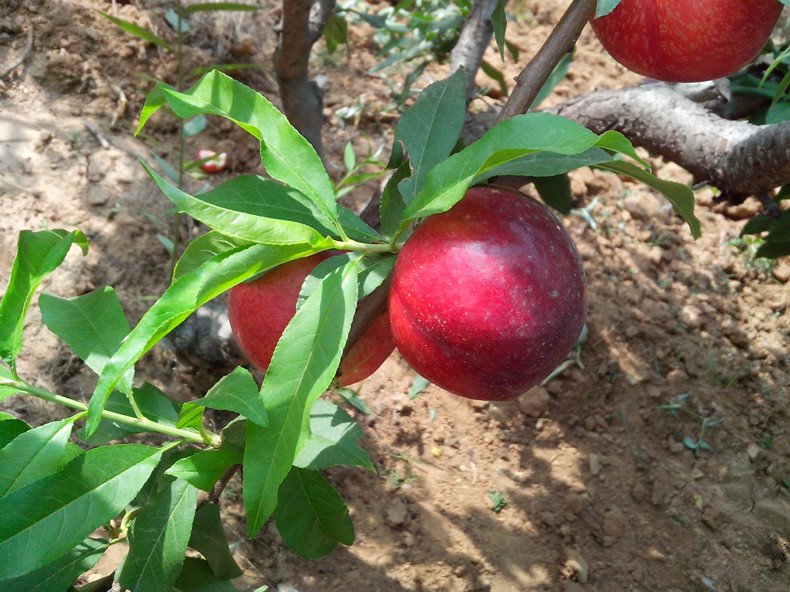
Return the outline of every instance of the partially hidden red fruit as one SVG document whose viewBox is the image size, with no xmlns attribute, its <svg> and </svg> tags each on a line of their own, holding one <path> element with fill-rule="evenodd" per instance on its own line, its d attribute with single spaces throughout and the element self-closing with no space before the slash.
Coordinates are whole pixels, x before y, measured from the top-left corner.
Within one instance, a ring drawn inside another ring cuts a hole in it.
<svg viewBox="0 0 790 592">
<path fill-rule="evenodd" d="M 592 28 L 604 47 L 615 60 L 635 72 L 651 78 L 668 82 L 696 82 L 716 79 L 730 75 L 749 63 L 757 56 L 766 43 L 782 11 L 782 4 L 777 0 L 623 0 L 610 14 L 591 21 Z"/>
<path fill-rule="evenodd" d="M 573 347 L 583 328 L 586 315 L 586 281 L 578 253 L 566 229 L 544 205 L 521 195 L 492 186 L 473 187 L 450 211 L 428 217 L 405 242 L 396 262 L 389 304 L 391 326 L 396 346 L 406 361 L 423 377 L 450 392 L 472 399 L 499 400 L 513 399 L 547 377 Z"/>
<path fill-rule="evenodd" d="M 277 342 L 288 324 L 295 314 L 298 297 L 304 281 L 317 264 L 338 253 L 323 252 L 307 257 L 288 262 L 273 269 L 252 282 L 239 284 L 230 290 L 228 303 L 229 319 L 234 336 L 241 350 L 254 365 L 264 371 L 268 368 Z M 365 379 L 381 366 L 394 349 L 388 316 L 386 312 L 380 315 L 344 356 L 339 368 L 338 383 L 346 386 Z"/>
<path fill-rule="evenodd" d="M 203 160 L 211 157 L 215 157 L 200 164 L 201 169 L 205 172 L 211 174 L 223 171 L 227 166 L 227 154 L 224 152 L 218 154 L 212 150 L 202 149 L 197 152 L 197 160 Z"/>
</svg>

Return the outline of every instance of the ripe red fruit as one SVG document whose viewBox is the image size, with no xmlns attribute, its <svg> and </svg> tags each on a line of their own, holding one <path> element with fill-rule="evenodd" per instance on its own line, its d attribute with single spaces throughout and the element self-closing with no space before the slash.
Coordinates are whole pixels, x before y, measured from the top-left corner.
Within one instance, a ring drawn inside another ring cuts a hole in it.
<svg viewBox="0 0 790 592">
<path fill-rule="evenodd" d="M 447 212 L 428 217 L 407 240 L 397 259 L 389 303 L 391 327 L 396 346 L 406 361 L 422 376 L 450 392 L 473 399 L 504 400 L 515 398 L 548 376 L 573 347 L 583 328 L 586 314 L 586 282 L 578 253 L 566 229 L 544 205 L 516 193 L 484 185 L 470 189 L 462 200 Z"/>
<path fill-rule="evenodd" d="M 207 158 L 217 156 L 200 164 L 201 169 L 207 173 L 211 174 L 223 171 L 227 166 L 227 154 L 224 152 L 218 154 L 212 150 L 202 149 L 198 151 L 196 156 L 197 160 L 202 160 Z"/>
<path fill-rule="evenodd" d="M 751 62 L 765 45 L 782 11 L 782 4 L 776 0 L 623 0 L 609 15 L 591 21 L 592 28 L 604 47 L 614 59 L 635 72 L 648 77 L 668 82 L 697 82 L 728 76 Z"/>
<path fill-rule="evenodd" d="M 334 252 L 321 252 L 308 257 L 288 262 L 271 270 L 252 282 L 239 284 L 230 289 L 228 304 L 229 318 L 234 336 L 240 348 L 254 365 L 264 371 L 268 368 L 277 342 L 296 311 L 296 305 L 303 282 L 317 264 L 338 253 Z M 341 385 L 346 386 L 367 378 L 384 362 L 394 349 L 388 315 L 386 311 L 376 319 L 371 326 L 349 350 L 340 364 L 338 380 Z"/>
</svg>

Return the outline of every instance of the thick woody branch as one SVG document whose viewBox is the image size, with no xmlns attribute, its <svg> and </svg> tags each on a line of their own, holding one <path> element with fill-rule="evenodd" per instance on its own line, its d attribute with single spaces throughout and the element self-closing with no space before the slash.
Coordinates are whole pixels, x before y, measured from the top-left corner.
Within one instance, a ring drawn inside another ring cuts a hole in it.
<svg viewBox="0 0 790 592">
<path fill-rule="evenodd" d="M 466 77 L 466 97 L 467 103 L 471 101 L 475 93 L 475 77 L 482 64 L 484 54 L 490 42 L 493 32 L 492 16 L 499 0 L 476 0 L 468 18 L 463 27 L 459 39 L 451 53 L 450 72 L 454 72 L 463 66 Z"/>
<path fill-rule="evenodd" d="M 573 98 L 553 109 L 555 113 L 577 122 L 597 133 L 612 130 L 620 131 L 635 144 L 676 163 L 693 174 L 696 180 L 716 186 L 729 196 L 733 197 L 771 191 L 781 185 L 790 183 L 790 122 L 768 126 L 756 126 L 743 121 L 726 120 L 711 112 L 662 83 L 652 83 L 619 90 L 603 90 Z"/>
<path fill-rule="evenodd" d="M 313 44 L 318 40 L 334 8 L 335 0 L 283 0 L 282 20 L 278 26 L 280 35 L 274 61 L 283 108 L 290 122 L 313 146 L 322 158 L 323 148 L 321 138 L 321 130 L 323 122 L 323 100 L 321 88 L 309 79 L 309 60 Z"/>
<path fill-rule="evenodd" d="M 596 0 L 573 0 L 571 4 L 538 52 L 516 78 L 516 85 L 499 116 L 500 121 L 525 112 L 529 109 L 539 92 L 562 57 L 572 50 L 585 25 L 594 14 L 596 6 Z"/>
</svg>

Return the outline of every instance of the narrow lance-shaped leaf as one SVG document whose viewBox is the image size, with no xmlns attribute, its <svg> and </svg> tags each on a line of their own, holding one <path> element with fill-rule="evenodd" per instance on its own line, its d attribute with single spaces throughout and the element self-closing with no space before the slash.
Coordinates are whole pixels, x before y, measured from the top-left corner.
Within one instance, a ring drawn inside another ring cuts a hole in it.
<svg viewBox="0 0 790 592">
<path fill-rule="evenodd" d="M 109 395 L 123 374 L 130 368 L 156 343 L 202 305 L 234 285 L 284 262 L 311 254 L 318 250 L 304 245 L 275 246 L 263 245 L 251 245 L 221 253 L 207 260 L 194 271 L 176 279 L 157 302 L 149 309 L 118 350 L 106 364 L 89 405 L 89 412 L 85 429 L 88 437 L 96 430 L 101 419 L 101 412 Z"/>
<path fill-rule="evenodd" d="M 22 433 L 0 451 L 0 498 L 24 486 L 61 469 L 64 463 L 65 448 L 71 434 L 74 418 L 68 418 L 63 420 L 49 423 Z"/>
<path fill-rule="evenodd" d="M 166 41 L 149 30 L 133 23 L 110 15 L 100 11 L 99 12 L 102 16 L 126 32 L 163 48 L 172 52 L 172 48 Z"/>
<path fill-rule="evenodd" d="M 329 385 L 337 370 L 356 307 L 357 297 L 357 269 L 355 260 L 343 267 L 333 270 L 299 308 L 280 339 L 265 377 L 261 391 L 269 418 L 269 426 L 264 428 L 247 421 L 246 443 L 244 461 L 244 498 L 250 535 L 257 533 L 277 504 L 277 492 L 282 481 L 288 473 L 297 453 L 309 436 L 310 409 L 317 398 Z"/>
<path fill-rule="evenodd" d="M 199 80 L 191 89 L 182 94 L 164 85 L 158 85 L 146 101 L 141 115 L 138 134 L 148 118 L 166 102 L 179 117 L 186 118 L 202 113 L 219 115 L 232 121 L 261 141 L 261 155 L 263 164 L 270 176 L 286 185 L 293 187 L 308 197 L 332 220 L 337 220 L 337 208 L 331 180 L 315 150 L 291 125 L 285 116 L 281 113 L 263 96 L 228 76 L 217 71 L 212 71 Z"/>
<path fill-rule="evenodd" d="M 486 133 L 483 137 L 460 152 L 453 155 L 432 169 L 421 192 L 406 208 L 403 218 L 407 221 L 448 210 L 461 198 L 474 180 L 499 167 L 537 152 L 545 152 L 571 156 L 580 154 L 594 147 L 621 152 L 639 161 L 639 157 L 624 137 L 617 132 L 610 131 L 599 136 L 583 127 L 564 118 L 546 113 L 532 113 L 518 116 L 499 123 Z M 567 172 L 568 167 L 560 160 L 558 169 L 541 169 L 542 177 Z M 515 173 L 527 176 L 534 174 L 526 161 L 523 169 Z"/>
<path fill-rule="evenodd" d="M 239 202 L 233 203 L 226 199 L 221 199 L 224 193 L 215 191 L 197 196 L 192 196 L 172 185 L 143 163 L 146 170 L 165 195 L 183 211 L 195 219 L 230 237 L 261 244 L 282 245 L 305 243 L 315 245 L 325 242 L 323 236 L 313 228 L 304 224 L 274 217 L 265 217 L 251 212 Z M 278 212 L 271 212 L 276 216 Z"/>
<path fill-rule="evenodd" d="M 39 301 L 43 321 L 48 328 L 65 342 L 95 373 L 100 374 L 108 360 L 115 353 L 130 330 L 130 326 L 119 301 L 112 287 L 108 286 L 68 300 L 45 292 L 41 295 Z M 126 393 L 131 393 L 133 382 L 133 372 L 131 369 L 119 382 L 119 389 Z"/>
<path fill-rule="evenodd" d="M 235 412 L 260 425 L 264 426 L 268 423 L 265 407 L 261 397 L 257 383 L 251 373 L 243 367 L 237 367 L 229 374 L 225 376 L 212 386 L 203 398 L 186 403 L 182 409 L 182 415 L 190 413 L 193 407 L 206 407 L 214 409 Z"/>
<path fill-rule="evenodd" d="M 627 175 L 650 186 L 659 191 L 669 200 L 673 207 L 674 211 L 686 221 L 691 231 L 693 238 L 697 240 L 701 235 L 701 225 L 694 213 L 694 195 L 690 188 L 679 183 L 659 179 L 634 164 L 623 161 L 614 161 L 597 165 L 600 168 L 614 172 Z"/>
<path fill-rule="evenodd" d="M 239 592 L 230 580 L 220 578 L 215 576 L 209 563 L 205 560 L 192 557 L 187 557 L 184 562 L 182 571 L 173 589 L 176 592 Z"/>
<path fill-rule="evenodd" d="M 16 381 L 15 380 L 9 368 L 0 363 L 0 401 L 19 392 L 15 387 L 9 386 Z"/>
<path fill-rule="evenodd" d="M 78 244 L 87 254 L 87 239 L 81 231 L 49 230 L 34 232 L 24 229 L 19 236 L 17 254 L 13 264 L 8 287 L 0 303 L 0 358 L 14 368 L 15 359 L 22 347 L 22 332 L 25 316 L 35 291 L 43 279 L 52 272 L 62 263 L 72 244 Z"/>
<path fill-rule="evenodd" d="M 127 444 L 93 449 L 71 461 L 63 470 L 17 490 L 0 500 L 0 578 L 9 579 L 25 574 L 65 555 L 94 530 L 114 517 L 133 499 L 155 467 L 161 454 L 161 450 L 141 445 Z"/>
<path fill-rule="evenodd" d="M 196 514 L 189 543 L 189 547 L 201 553 L 206 559 L 211 567 L 215 577 L 226 579 L 232 579 L 242 575 L 242 571 L 235 562 L 229 548 L 228 543 L 223 527 L 219 505 L 214 503 L 207 503 L 198 510 Z"/>
<path fill-rule="evenodd" d="M 395 146 L 403 142 L 413 174 L 399 183 L 399 189 L 404 203 L 409 204 L 422 188 L 428 173 L 434 166 L 448 157 L 455 146 L 462 129 L 466 113 L 465 90 L 465 76 L 463 71 L 459 70 L 445 80 L 431 84 L 419 96 L 413 106 L 404 113 L 399 122 L 395 134 Z"/>
<path fill-rule="evenodd" d="M 279 500 L 274 515 L 278 530 L 291 550 L 300 555 L 309 559 L 319 558 L 329 553 L 340 543 L 347 545 L 353 544 L 355 538 L 353 524 L 348 515 L 348 509 L 340 496 L 330 484 L 317 472 L 294 467 L 283 482 L 279 494 Z"/>
<path fill-rule="evenodd" d="M 116 581 L 121 584 L 122 589 L 129 589 L 138 592 L 170 592 L 181 570 L 191 532 L 197 501 L 197 489 L 183 480 L 175 479 L 168 487 L 159 492 L 151 504 L 144 506 L 133 522 L 129 534 L 129 553 L 116 577 Z"/>
<path fill-rule="evenodd" d="M 335 405 L 319 398 L 312 407 L 310 420 L 311 436 L 297 456 L 294 462 L 294 466 L 314 470 L 319 470 L 339 465 L 360 466 L 375 471 L 368 454 L 358 446 L 357 441 L 363 434 L 356 422 L 344 411 Z"/>
<path fill-rule="evenodd" d="M 79 576 L 93 568 L 109 545 L 108 541 L 102 539 L 86 538 L 75 547 L 71 552 L 55 561 L 24 575 L 2 583 L 2 592 L 45 592 L 62 591 L 75 582 Z"/>
<path fill-rule="evenodd" d="M 230 467 L 242 463 L 243 457 L 241 453 L 232 449 L 211 449 L 201 451 L 175 462 L 165 473 L 183 479 L 195 487 L 204 491 L 211 491 L 215 484 Z"/>
</svg>

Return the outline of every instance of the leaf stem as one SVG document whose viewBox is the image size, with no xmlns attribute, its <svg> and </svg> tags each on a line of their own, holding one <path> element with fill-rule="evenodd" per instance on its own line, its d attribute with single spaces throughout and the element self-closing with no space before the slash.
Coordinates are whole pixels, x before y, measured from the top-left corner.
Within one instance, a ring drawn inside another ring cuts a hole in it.
<svg viewBox="0 0 790 592">
<path fill-rule="evenodd" d="M 365 243 L 349 239 L 344 240 L 334 240 L 332 247 L 339 250 L 350 251 L 360 251 L 364 253 L 387 253 L 396 252 L 399 250 L 398 246 L 391 243 Z"/>
<path fill-rule="evenodd" d="M 211 446 L 217 446 L 220 442 L 220 436 L 204 429 L 202 435 L 193 431 L 162 424 L 144 417 L 138 418 L 106 410 L 102 410 L 102 417 L 116 422 L 173 437 L 186 441 Z M 20 381 L 17 381 L 6 385 L 20 391 L 39 398 L 84 412 L 88 412 L 88 406 L 79 401 L 47 391 Z"/>
</svg>

